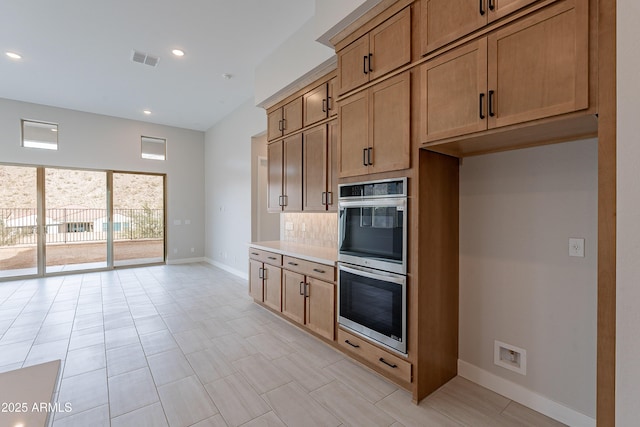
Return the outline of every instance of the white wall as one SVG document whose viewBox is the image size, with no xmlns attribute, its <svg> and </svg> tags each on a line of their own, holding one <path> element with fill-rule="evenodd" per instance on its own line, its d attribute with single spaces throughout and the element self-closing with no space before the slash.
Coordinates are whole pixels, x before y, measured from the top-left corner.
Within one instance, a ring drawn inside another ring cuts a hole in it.
<svg viewBox="0 0 640 427">
<path fill-rule="evenodd" d="M 182 259 L 204 258 L 204 239 L 202 233 L 204 226 L 204 185 L 202 178 L 204 171 L 203 153 L 204 149 L 204 133 L 195 131 L 34 104 L 15 101 L 0 98 L 0 162 L 35 165 L 85 168 L 91 169 L 163 173 L 167 174 L 167 218 L 168 261 L 178 261 Z M 20 119 L 29 119 L 59 123 L 59 147 L 57 151 L 25 149 L 20 146 L 21 131 Z M 140 135 L 167 138 L 167 161 L 144 160 L 140 154 Z M 190 219 L 191 225 L 174 226 L 174 220 L 179 220 L 184 224 L 185 219 Z"/>
<path fill-rule="evenodd" d="M 316 0 L 315 9 L 315 31 L 314 38 L 324 44 L 331 47 L 329 39 L 339 32 L 352 22 L 374 6 L 378 4 L 382 0 Z"/>
<path fill-rule="evenodd" d="M 588 140 L 466 158 L 460 170 L 460 304 L 459 359 L 492 374 L 512 382 L 590 417 L 595 418 L 597 262 L 597 140 Z M 527 376 L 494 365 L 494 339 L 525 349 L 527 353 Z M 568 257 L 568 237 L 586 238 L 586 256 L 582 258 Z"/>
<path fill-rule="evenodd" d="M 253 105 L 253 100 L 249 99 L 244 104 L 206 132 L 204 156 L 205 166 L 204 178 L 205 184 L 204 190 L 206 203 L 205 210 L 206 225 L 205 230 L 205 256 L 209 262 L 243 276 L 247 275 L 248 243 L 251 239 L 251 137 L 266 131 L 266 114 L 264 110 Z"/>
<path fill-rule="evenodd" d="M 640 406 L 637 399 L 640 394 L 640 303 L 640 191 L 638 187 L 640 182 L 640 146 L 638 132 L 638 115 L 640 111 L 640 86 L 638 82 L 638 70 L 640 70 L 640 57 L 637 52 L 640 41 L 640 4 L 635 0 L 617 0 L 617 7 L 617 163 L 617 296 L 616 371 L 616 408 L 617 426 L 636 426 L 640 417 Z"/>
</svg>

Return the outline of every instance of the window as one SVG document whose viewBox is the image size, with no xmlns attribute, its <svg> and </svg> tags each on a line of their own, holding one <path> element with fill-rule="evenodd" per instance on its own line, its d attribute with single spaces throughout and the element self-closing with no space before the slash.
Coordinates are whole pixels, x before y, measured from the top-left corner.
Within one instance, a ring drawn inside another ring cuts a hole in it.
<svg viewBox="0 0 640 427">
<path fill-rule="evenodd" d="M 143 159 L 165 160 L 166 150 L 166 139 L 143 136 L 141 138 L 141 151 Z"/>
<path fill-rule="evenodd" d="M 34 148 L 52 150 L 58 150 L 58 125 L 53 123 L 40 122 L 27 120 L 22 120 L 22 146 L 28 148 Z"/>
</svg>

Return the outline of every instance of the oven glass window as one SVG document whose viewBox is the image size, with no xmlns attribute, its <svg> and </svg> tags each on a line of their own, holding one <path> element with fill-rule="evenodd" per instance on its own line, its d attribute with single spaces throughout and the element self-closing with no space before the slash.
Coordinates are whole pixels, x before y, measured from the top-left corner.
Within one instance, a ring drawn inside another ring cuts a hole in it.
<svg viewBox="0 0 640 427">
<path fill-rule="evenodd" d="M 340 241 L 340 252 L 347 255 L 370 257 L 401 262 L 403 247 L 403 219 L 404 211 L 395 207 L 382 206 L 378 207 L 349 207 L 340 211 L 340 216 L 342 235 Z"/>
<path fill-rule="evenodd" d="M 340 278 L 340 316 L 388 337 L 401 341 L 403 336 L 402 331 L 403 312 L 402 307 L 402 285 L 391 282 L 361 276 L 342 270 Z"/>
</svg>

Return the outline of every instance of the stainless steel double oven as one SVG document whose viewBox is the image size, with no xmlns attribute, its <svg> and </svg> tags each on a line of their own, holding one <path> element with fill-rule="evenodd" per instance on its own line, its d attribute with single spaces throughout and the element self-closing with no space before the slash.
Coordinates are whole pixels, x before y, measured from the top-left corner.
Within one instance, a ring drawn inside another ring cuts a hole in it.
<svg viewBox="0 0 640 427">
<path fill-rule="evenodd" d="M 407 178 L 394 179 L 341 185 L 339 189 L 338 294 L 338 321 L 340 325 L 368 339 L 373 340 L 401 353 L 406 353 L 406 305 L 407 239 Z"/>
</svg>

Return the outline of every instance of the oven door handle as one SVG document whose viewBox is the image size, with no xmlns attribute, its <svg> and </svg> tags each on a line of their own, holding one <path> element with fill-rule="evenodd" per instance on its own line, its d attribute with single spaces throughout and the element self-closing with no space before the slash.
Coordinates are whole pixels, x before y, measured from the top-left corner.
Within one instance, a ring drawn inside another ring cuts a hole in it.
<svg viewBox="0 0 640 427">
<path fill-rule="evenodd" d="M 339 200 L 339 209 L 341 210 L 345 208 L 354 207 L 358 208 L 361 207 L 396 207 L 399 211 L 403 211 L 406 209 L 407 201 L 407 197 L 399 197 L 395 198 L 391 198 L 387 199 L 383 198 L 364 200 Z"/>
<path fill-rule="evenodd" d="M 382 280 L 402 285 L 406 285 L 406 277 L 402 275 L 397 274 L 378 270 L 369 269 L 365 267 L 354 266 L 352 265 L 346 266 L 345 264 L 339 263 L 339 273 L 342 271 L 376 280 Z"/>
</svg>

